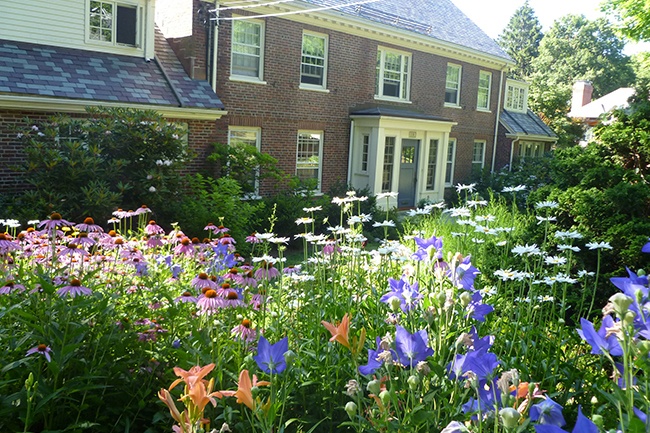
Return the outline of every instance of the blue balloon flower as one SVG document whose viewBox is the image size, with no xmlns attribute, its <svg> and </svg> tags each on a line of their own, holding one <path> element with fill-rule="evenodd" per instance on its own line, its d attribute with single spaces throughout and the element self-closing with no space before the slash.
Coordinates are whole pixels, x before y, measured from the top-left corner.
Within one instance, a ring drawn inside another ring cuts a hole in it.
<svg viewBox="0 0 650 433">
<path fill-rule="evenodd" d="M 284 355 L 288 350 L 288 337 L 286 337 L 274 344 L 270 344 L 262 334 L 260 337 L 258 344 L 258 355 L 253 357 L 253 358 L 261 370 L 268 374 L 278 374 L 283 372 L 286 368 L 286 363 Z"/>
</svg>

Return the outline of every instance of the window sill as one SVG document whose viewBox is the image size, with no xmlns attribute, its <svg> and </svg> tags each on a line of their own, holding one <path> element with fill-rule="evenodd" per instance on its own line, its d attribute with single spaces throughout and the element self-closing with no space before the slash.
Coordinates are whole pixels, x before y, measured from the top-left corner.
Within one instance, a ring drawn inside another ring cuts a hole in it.
<svg viewBox="0 0 650 433">
<path fill-rule="evenodd" d="M 303 84 L 300 84 L 299 87 L 300 90 L 304 90 L 317 92 L 324 93 L 330 93 L 330 90 L 322 87 L 318 87 L 314 86 L 314 87 Z"/>
<path fill-rule="evenodd" d="M 411 104 L 413 103 L 409 100 L 392 97 L 381 96 L 375 95 L 374 98 L 375 100 L 386 101 L 402 103 L 407 104 Z"/>
<path fill-rule="evenodd" d="M 250 77 L 236 76 L 231 75 L 229 79 L 231 80 L 229 81 L 242 82 L 256 84 L 266 85 L 268 83 L 265 81 L 261 80 L 257 78 Z"/>
<path fill-rule="evenodd" d="M 458 104 L 444 103 L 444 107 L 447 108 L 461 109 L 463 108 L 462 106 Z"/>
<path fill-rule="evenodd" d="M 478 106 L 476 110 L 478 112 L 487 113 L 491 113 L 491 110 L 482 108 L 478 108 Z"/>
</svg>

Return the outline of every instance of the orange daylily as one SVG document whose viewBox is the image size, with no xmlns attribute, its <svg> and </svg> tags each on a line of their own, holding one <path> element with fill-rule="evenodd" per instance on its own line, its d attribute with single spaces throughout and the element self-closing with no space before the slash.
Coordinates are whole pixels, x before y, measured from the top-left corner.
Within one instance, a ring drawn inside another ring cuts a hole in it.
<svg viewBox="0 0 650 433">
<path fill-rule="evenodd" d="M 252 382 L 248 370 L 245 369 L 241 371 L 239 376 L 238 389 L 237 391 L 220 391 L 222 396 L 233 396 L 237 397 L 237 403 L 244 404 L 250 409 L 254 411 L 255 409 L 255 401 L 252 395 L 252 387 L 259 386 L 267 386 L 271 383 L 267 381 L 258 381 L 256 375 L 253 376 Z"/>
<path fill-rule="evenodd" d="M 331 323 L 324 321 L 320 321 L 323 325 L 332 335 L 329 341 L 337 341 L 349 350 L 350 346 L 348 338 L 350 318 L 347 312 L 343 317 L 340 323 L 336 326 Z"/>
<path fill-rule="evenodd" d="M 214 379 L 211 379 L 207 387 L 202 383 L 197 386 L 190 387 L 187 396 L 190 397 L 193 403 L 198 409 L 199 413 L 203 413 L 205 407 L 208 403 L 212 403 L 216 407 L 216 402 L 214 397 L 221 399 L 223 395 L 220 391 L 211 392 L 214 385 Z"/>
<path fill-rule="evenodd" d="M 173 389 L 177 385 L 182 382 L 185 382 L 189 388 L 193 388 L 196 383 L 202 380 L 208 374 L 214 369 L 215 365 L 214 362 L 203 367 L 198 366 L 194 366 L 188 371 L 182 369 L 178 367 L 174 367 L 174 371 L 176 375 L 180 378 L 174 381 L 169 388 L 169 390 Z"/>
<path fill-rule="evenodd" d="M 166 389 L 162 389 L 158 392 L 158 396 L 161 401 L 166 404 L 170 411 L 170 413 L 174 420 L 178 422 L 178 423 L 182 423 L 181 415 L 177 408 L 175 403 L 168 390 Z"/>
</svg>

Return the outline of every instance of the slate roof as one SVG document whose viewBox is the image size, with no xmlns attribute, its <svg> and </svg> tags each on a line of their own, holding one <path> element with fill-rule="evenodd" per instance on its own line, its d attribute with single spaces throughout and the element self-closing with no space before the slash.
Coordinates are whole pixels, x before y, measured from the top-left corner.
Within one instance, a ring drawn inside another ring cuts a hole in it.
<svg viewBox="0 0 650 433">
<path fill-rule="evenodd" d="M 503 110 L 500 117 L 500 122 L 504 125 L 507 130 L 508 134 L 520 136 L 527 135 L 538 137 L 547 137 L 550 139 L 556 139 L 557 135 L 534 113 L 530 109 L 525 113 L 515 112 L 507 110 Z"/>
<path fill-rule="evenodd" d="M 375 2 L 349 6 L 342 6 L 334 9 L 343 13 L 411 31 L 443 41 L 458 45 L 508 60 L 513 61 L 502 48 L 463 13 L 449 0 L 380 0 Z M 350 0 L 304 0 L 309 3 L 320 6 L 332 6 L 349 4 Z"/>
<path fill-rule="evenodd" d="M 0 94 L 4 93 L 72 99 L 166 106 L 183 106 L 189 108 L 224 109 L 223 104 L 207 82 L 189 79 L 178 63 L 162 62 L 170 82 L 176 87 L 176 94 L 156 61 L 146 62 L 144 58 L 4 40 L 0 40 Z"/>
<path fill-rule="evenodd" d="M 383 116 L 416 119 L 437 121 L 446 122 L 452 122 L 452 120 L 413 110 L 404 109 L 399 107 L 377 105 L 375 104 L 353 107 L 350 112 L 350 116 L 358 116 L 379 117 Z"/>
</svg>

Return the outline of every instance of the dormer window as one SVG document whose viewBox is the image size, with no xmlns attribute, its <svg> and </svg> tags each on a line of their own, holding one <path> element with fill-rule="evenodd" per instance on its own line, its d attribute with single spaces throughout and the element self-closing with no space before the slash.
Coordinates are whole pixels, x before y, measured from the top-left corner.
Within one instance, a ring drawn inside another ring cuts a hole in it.
<svg viewBox="0 0 650 433">
<path fill-rule="evenodd" d="M 103 42 L 115 45 L 119 45 L 138 46 L 138 33 L 137 29 L 138 15 L 138 11 L 136 5 L 123 4 L 111 1 L 89 1 L 88 39 L 91 41 Z"/>
<path fill-rule="evenodd" d="M 518 112 L 527 112 L 527 99 L 528 85 L 525 83 L 508 80 L 506 86 L 506 92 L 505 109 Z"/>
</svg>

